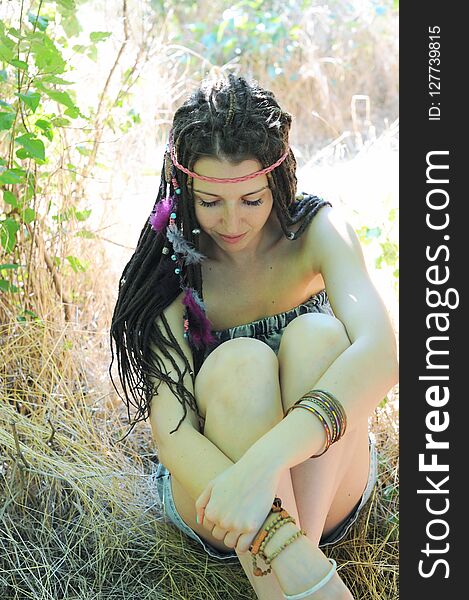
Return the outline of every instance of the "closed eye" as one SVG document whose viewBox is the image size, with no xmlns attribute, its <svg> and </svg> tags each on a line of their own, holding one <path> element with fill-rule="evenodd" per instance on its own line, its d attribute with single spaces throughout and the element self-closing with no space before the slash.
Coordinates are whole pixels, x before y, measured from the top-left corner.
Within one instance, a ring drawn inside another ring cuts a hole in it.
<svg viewBox="0 0 469 600">
<path fill-rule="evenodd" d="M 219 202 L 219 200 L 214 201 L 210 202 L 206 202 L 199 198 L 198 199 L 198 204 L 203 207 L 209 207 L 217 205 Z M 243 200 L 244 204 L 248 206 L 260 206 L 264 202 L 260 199 L 258 199 L 254 201 Z"/>
</svg>

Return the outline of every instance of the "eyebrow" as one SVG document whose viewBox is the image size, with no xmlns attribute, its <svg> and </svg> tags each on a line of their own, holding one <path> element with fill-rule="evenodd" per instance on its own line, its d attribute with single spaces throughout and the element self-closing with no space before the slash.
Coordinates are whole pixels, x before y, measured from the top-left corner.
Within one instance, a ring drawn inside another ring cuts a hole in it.
<svg viewBox="0 0 469 600">
<path fill-rule="evenodd" d="M 196 189 L 194 187 L 193 191 L 196 192 L 215 197 L 221 197 L 217 194 L 215 194 Z M 258 190 L 244 194 L 243 195 L 243 196 L 247 196 L 251 195 L 256 194 L 268 188 L 268 186 L 264 186 L 264 187 Z"/>
</svg>

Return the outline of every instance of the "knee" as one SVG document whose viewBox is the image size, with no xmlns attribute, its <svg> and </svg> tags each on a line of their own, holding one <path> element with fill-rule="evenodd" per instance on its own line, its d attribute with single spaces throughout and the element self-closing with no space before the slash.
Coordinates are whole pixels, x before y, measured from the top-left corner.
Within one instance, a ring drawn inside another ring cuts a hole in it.
<svg viewBox="0 0 469 600">
<path fill-rule="evenodd" d="M 279 352 L 280 359 L 280 352 L 284 353 L 286 348 L 293 345 L 297 348 L 303 344 L 314 347 L 325 347 L 342 352 L 350 345 L 350 341 L 343 323 L 336 317 L 321 313 L 306 313 L 297 317 L 292 321 L 286 327 L 282 336 Z"/>
<path fill-rule="evenodd" d="M 218 400 L 223 398 L 232 399 L 234 390 L 244 397 L 243 391 L 251 388 L 258 382 L 268 380 L 272 381 L 275 375 L 278 382 L 278 362 L 275 352 L 266 344 L 257 339 L 240 337 L 224 342 L 208 355 L 197 376 L 194 390 L 197 397 L 203 396 L 209 398 L 216 394 Z"/>
</svg>

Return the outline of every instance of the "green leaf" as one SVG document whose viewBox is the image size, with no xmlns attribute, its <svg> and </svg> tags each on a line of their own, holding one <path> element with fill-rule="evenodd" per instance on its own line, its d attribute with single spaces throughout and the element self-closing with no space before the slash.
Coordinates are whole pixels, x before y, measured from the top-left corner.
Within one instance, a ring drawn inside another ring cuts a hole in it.
<svg viewBox="0 0 469 600">
<path fill-rule="evenodd" d="M 18 207 L 18 201 L 15 195 L 11 192 L 7 190 L 3 190 L 3 199 L 5 203 L 9 204 L 14 208 Z"/>
<path fill-rule="evenodd" d="M 96 46 L 91 46 L 87 48 L 86 56 L 87 54 L 88 58 L 94 62 L 97 62 L 98 54 Z"/>
<path fill-rule="evenodd" d="M 66 10 L 64 11 L 72 11 L 76 10 L 76 4 L 75 0 L 57 0 L 57 3 L 58 7 L 64 7 L 62 8 Z"/>
<path fill-rule="evenodd" d="M 75 215 L 78 221 L 84 221 L 89 218 L 90 214 L 91 216 L 92 210 L 90 209 L 86 209 L 88 210 L 80 211 L 75 211 Z"/>
<path fill-rule="evenodd" d="M 78 221 L 85 221 L 89 217 L 93 210 L 90 209 L 79 211 L 73 206 L 61 212 L 56 215 L 52 215 L 52 219 L 60 223 L 62 222 L 69 221 L 74 218 Z"/>
<path fill-rule="evenodd" d="M 88 261 L 86 261 L 82 263 L 77 257 L 71 256 L 67 256 L 66 258 L 72 268 L 76 273 L 80 271 L 85 272 L 89 265 Z"/>
<path fill-rule="evenodd" d="M 28 12 L 28 19 L 31 24 L 36 24 L 36 25 L 41 31 L 45 31 L 46 30 L 49 23 L 49 19 L 47 17 L 39 15 L 35 15 L 34 13 L 30 12 Z"/>
<path fill-rule="evenodd" d="M 23 314 L 30 316 L 35 319 L 39 319 L 38 315 L 32 311 L 28 309 L 24 309 L 23 312 Z"/>
<path fill-rule="evenodd" d="M 8 62 L 13 66 L 19 69 L 20 70 L 28 71 L 28 64 L 24 61 L 16 59 L 11 59 L 13 60 L 6 61 Z"/>
<path fill-rule="evenodd" d="M 14 168 L 12 169 L 7 169 L 0 173 L 0 184 L 16 184 L 22 182 L 25 178 L 27 172 L 23 169 Z"/>
<path fill-rule="evenodd" d="M 78 237 L 86 239 L 96 239 L 98 236 L 93 232 L 86 230 L 83 229 L 75 233 L 75 237 Z"/>
<path fill-rule="evenodd" d="M 20 31 L 16 28 L 15 27 L 11 27 L 8 29 L 8 33 L 11 37 L 15 37 L 17 40 L 21 40 L 26 38 L 26 36 L 23 36 Z"/>
<path fill-rule="evenodd" d="M 33 133 L 28 133 L 23 135 L 16 138 L 14 141 L 21 145 L 26 153 L 22 152 L 20 158 L 24 158 L 29 157 L 41 160 L 45 160 L 45 148 L 44 144 L 41 140 L 37 139 Z"/>
<path fill-rule="evenodd" d="M 0 69 L 0 82 L 2 82 L 7 81 L 8 77 L 7 71 L 4 69 Z"/>
<path fill-rule="evenodd" d="M 39 104 L 41 97 L 39 93 L 35 92 L 28 91 L 26 94 L 20 93 L 16 95 L 31 109 L 34 114 Z"/>
<path fill-rule="evenodd" d="M 3 61 L 10 63 L 10 61 L 14 60 L 14 54 L 13 52 L 14 44 L 11 39 L 10 41 L 7 37 L 2 40 L 0 40 L 0 59 Z M 11 42 L 12 47 L 7 47 L 9 46 L 4 43 L 8 40 L 8 41 Z"/>
<path fill-rule="evenodd" d="M 35 63 L 39 70 L 54 74 L 63 73 L 66 69 L 66 62 L 61 53 L 50 38 L 46 34 L 41 34 L 39 39 L 34 39 L 31 43 L 31 51 L 34 57 Z"/>
<path fill-rule="evenodd" d="M 35 212 L 32 208 L 28 207 L 26 207 L 21 216 L 23 221 L 28 224 L 34 221 L 36 214 Z"/>
<path fill-rule="evenodd" d="M 0 242 L 6 253 L 11 253 L 16 245 L 16 234 L 20 227 L 18 223 L 12 218 L 8 218 L 0 222 Z"/>
<path fill-rule="evenodd" d="M 75 108 L 75 104 L 70 96 L 67 92 L 51 90 L 45 87 L 41 86 L 41 88 L 47 96 L 48 96 L 53 100 L 70 108 Z"/>
<path fill-rule="evenodd" d="M 45 137 L 51 141 L 53 140 L 53 133 L 52 124 L 48 121 L 43 119 L 39 119 L 35 122 L 35 126 L 39 128 L 42 132 Z"/>
<path fill-rule="evenodd" d="M 0 130 L 9 130 L 12 126 L 15 120 L 15 113 L 7 112 L 0 112 Z"/>
<path fill-rule="evenodd" d="M 36 81 L 40 81 L 42 83 L 49 83 L 61 85 L 72 85 L 77 82 L 75 82 L 69 81 L 55 75 L 51 74 L 47 74 L 37 78 Z"/>
<path fill-rule="evenodd" d="M 66 119 L 61 116 L 59 117 L 53 117 L 51 123 L 54 128 L 61 127 L 66 127 L 70 125 L 71 124 L 70 120 Z"/>
<path fill-rule="evenodd" d="M 87 46 L 81 44 L 79 45 L 74 45 L 72 48 L 73 51 L 77 53 L 84 54 L 87 48 Z"/>
<path fill-rule="evenodd" d="M 388 402 L 388 398 L 386 395 L 381 401 L 378 406 L 380 407 L 378 408 L 385 408 Z"/>
<path fill-rule="evenodd" d="M 91 41 L 96 43 L 97 42 L 103 41 L 105 40 L 113 34 L 110 32 L 101 32 L 97 31 L 95 32 L 91 32 L 89 36 Z"/>
<path fill-rule="evenodd" d="M 19 288 L 5 279 L 0 279 L 0 291 L 5 292 L 10 292 L 14 293 L 19 291 Z"/>
<path fill-rule="evenodd" d="M 7 263 L 5 264 L 0 264 L 0 271 L 4 270 L 13 269 L 17 269 L 22 265 L 16 264 Z"/>
<path fill-rule="evenodd" d="M 74 107 L 72 108 L 68 108 L 63 112 L 68 116 L 69 116 L 74 119 L 81 115 L 79 108 L 78 107 Z"/>
</svg>

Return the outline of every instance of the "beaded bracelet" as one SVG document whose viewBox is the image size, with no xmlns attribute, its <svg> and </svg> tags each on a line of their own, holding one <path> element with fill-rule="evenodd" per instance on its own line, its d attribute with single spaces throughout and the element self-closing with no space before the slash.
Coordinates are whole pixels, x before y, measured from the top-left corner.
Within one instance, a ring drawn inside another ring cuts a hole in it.
<svg viewBox="0 0 469 600">
<path fill-rule="evenodd" d="M 276 532 L 281 527 L 292 521 L 295 525 L 295 521 L 293 517 L 290 516 L 286 518 L 279 517 L 268 526 L 265 531 L 269 532 L 267 536 L 262 542 L 257 553 L 252 556 L 253 570 L 254 576 L 261 576 L 266 575 L 271 572 L 270 562 L 265 554 L 264 549 L 267 544 Z M 263 571 L 257 564 L 257 555 L 261 556 L 264 560 L 269 566 L 267 570 Z"/>
<path fill-rule="evenodd" d="M 268 533 L 267 537 L 262 542 L 257 552 L 252 556 L 253 566 L 253 574 L 256 576 L 264 576 L 271 572 L 271 561 L 278 556 L 282 550 L 283 550 L 296 539 L 302 535 L 306 535 L 306 531 L 302 529 L 296 532 L 288 539 L 270 556 L 266 556 L 264 549 L 267 544 L 279 528 L 291 522 L 296 524 L 294 518 L 290 516 L 286 518 L 279 517 L 270 524 L 266 529 Z M 263 558 L 265 563 L 269 565 L 268 569 L 264 571 L 257 565 L 257 559 L 256 561 L 257 554 Z"/>
<path fill-rule="evenodd" d="M 306 535 L 306 531 L 302 530 L 297 532 L 284 543 L 274 554 L 269 557 L 265 555 L 264 550 L 265 546 L 279 528 L 290 521 L 296 524 L 295 519 L 289 515 L 287 511 L 281 507 L 281 498 L 275 497 L 269 515 L 277 513 L 276 518 L 266 527 L 262 527 L 249 548 L 253 558 L 253 573 L 257 576 L 262 576 L 271 572 L 270 562 L 288 545 L 295 539 L 301 535 Z M 265 572 L 257 566 L 256 555 L 260 555 L 269 566 Z"/>
</svg>

